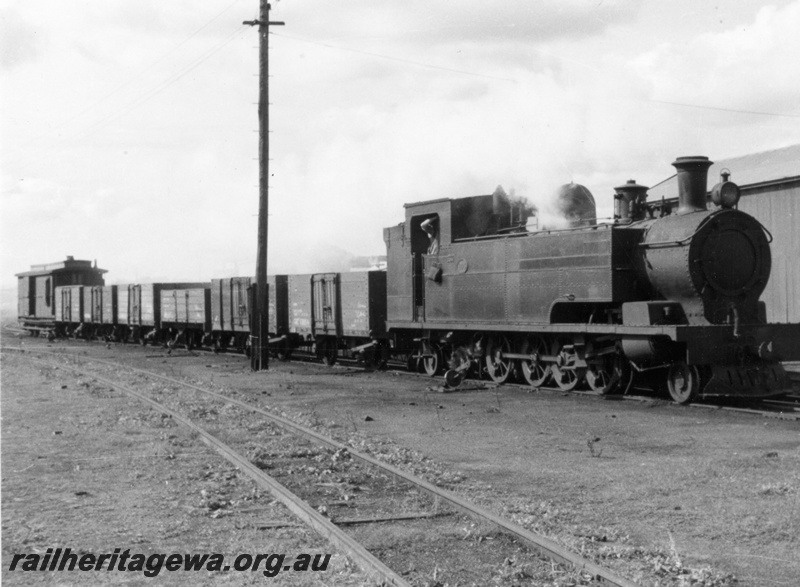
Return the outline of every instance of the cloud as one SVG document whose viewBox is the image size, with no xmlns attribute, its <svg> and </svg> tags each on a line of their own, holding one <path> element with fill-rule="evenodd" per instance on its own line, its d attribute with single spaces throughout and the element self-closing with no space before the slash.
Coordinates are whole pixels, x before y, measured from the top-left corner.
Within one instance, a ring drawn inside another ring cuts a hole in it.
<svg viewBox="0 0 800 587">
<path fill-rule="evenodd" d="M 15 9 L 1 8 L 0 13 L 0 66 L 4 69 L 11 69 L 27 62 L 34 62 L 40 54 L 43 42 L 40 32 Z"/>
<path fill-rule="evenodd" d="M 720 32 L 707 32 L 684 44 L 664 43 L 638 58 L 633 65 L 641 76 L 652 86 L 654 98 L 700 105 L 708 105 L 732 109 L 800 114 L 796 81 L 800 76 L 800 60 L 796 59 L 800 52 L 800 1 L 780 8 L 769 6 L 762 7 L 750 24 L 727 29 Z M 727 120 L 732 114 L 723 114 Z"/>
<path fill-rule="evenodd" d="M 353 254 L 382 254 L 382 228 L 404 220 L 404 202 L 491 193 L 498 184 L 544 206 L 559 185 L 572 181 L 586 185 L 596 197 L 600 217 L 610 209 L 612 188 L 631 178 L 649 186 L 674 172 L 670 164 L 679 155 L 704 154 L 716 159 L 800 138 L 787 119 L 746 117 L 661 104 L 652 100 L 672 100 L 760 110 L 790 103 L 797 74 L 796 3 L 781 9 L 744 6 L 735 17 L 747 27 L 710 28 L 697 23 L 698 17 L 716 18 L 716 13 L 686 0 L 678 7 L 637 2 L 520 2 L 347 0 L 289 0 L 273 3 L 272 18 L 288 22 L 270 37 L 271 113 L 270 267 L 277 271 L 315 271 Z M 80 11 L 54 5 L 52 19 L 36 21 L 37 54 L 4 71 L 3 172 L 12 174 L 3 187 L 4 262 L 16 259 L 6 275 L 68 255 L 99 260 L 113 282 L 143 278 L 196 280 L 254 272 L 258 197 L 258 34 L 249 27 L 229 38 L 257 9 L 252 2 L 226 0 L 200 8 L 189 2 L 107 0 L 88 4 Z M 692 27 L 664 28 L 661 17 L 682 8 L 694 9 Z M 46 3 L 41 0 L 19 0 L 17 10 L 29 24 Z M 35 234 L 22 221 L 38 214 Z"/>
<path fill-rule="evenodd" d="M 297 6 L 289 2 L 275 3 L 273 13 L 292 21 L 292 29 L 317 38 L 323 38 L 329 41 L 396 42 L 427 46 L 452 43 L 504 41 L 511 39 L 528 43 L 539 43 L 556 38 L 578 38 L 599 34 L 613 24 L 631 20 L 641 4 L 641 0 L 615 0 L 600 2 L 585 0 L 554 0 L 543 2 L 500 2 L 488 4 L 477 0 L 449 0 L 437 2 L 426 0 L 409 0 L 402 2 L 387 0 L 360 0 L 348 2 L 348 10 L 344 11 L 330 1 L 317 0 Z"/>
</svg>

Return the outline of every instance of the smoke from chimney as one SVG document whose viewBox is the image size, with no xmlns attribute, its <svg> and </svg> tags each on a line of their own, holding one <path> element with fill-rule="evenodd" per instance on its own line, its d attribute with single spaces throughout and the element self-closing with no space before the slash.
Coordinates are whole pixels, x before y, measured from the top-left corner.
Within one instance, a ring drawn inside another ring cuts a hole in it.
<svg viewBox="0 0 800 587">
<path fill-rule="evenodd" d="M 507 194 L 501 185 L 498 185 L 493 194 L 493 210 L 498 220 L 498 229 L 507 228 L 517 226 L 525 226 L 529 217 L 534 216 L 538 211 L 538 207 L 523 196 L 516 196 L 514 188 L 510 189 L 510 194 Z"/>
</svg>

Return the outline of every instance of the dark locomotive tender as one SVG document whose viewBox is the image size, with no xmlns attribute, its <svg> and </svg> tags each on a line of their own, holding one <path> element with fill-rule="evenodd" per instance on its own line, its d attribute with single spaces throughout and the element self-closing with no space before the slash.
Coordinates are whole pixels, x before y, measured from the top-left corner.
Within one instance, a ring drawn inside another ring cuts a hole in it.
<svg viewBox="0 0 800 587">
<path fill-rule="evenodd" d="M 417 358 L 431 375 L 445 361 L 449 361 L 448 382 L 456 385 L 474 363 L 484 361 L 487 375 L 500 384 L 518 370 L 534 388 L 553 382 L 569 391 L 585 380 L 594 391 L 607 394 L 628 385 L 632 371 L 661 373 L 675 402 L 685 403 L 700 395 L 766 396 L 787 391 L 790 386 L 780 361 L 800 359 L 800 325 L 766 325 L 764 306 L 758 300 L 770 276 L 770 236 L 757 220 L 735 209 L 739 188 L 725 177 L 712 191 L 715 210 L 706 210 L 707 157 L 681 157 L 672 164 L 677 168 L 680 193 L 678 210 L 673 213 L 664 206 L 646 204 L 646 188 L 631 182 L 616 189 L 616 217 L 613 223 L 584 225 L 579 220 L 574 228 L 530 233 L 505 221 L 510 212 L 492 196 L 453 200 L 444 199 L 406 205 L 406 222 L 384 230 L 388 254 L 388 330 L 396 335 L 397 346 L 418 345 Z M 429 236 L 420 226 L 431 219 L 438 223 L 438 252 L 427 254 Z"/>
<path fill-rule="evenodd" d="M 763 303 L 758 301 L 770 275 L 770 235 L 754 218 L 735 209 L 739 192 L 727 176 L 712 190 L 713 211 L 706 208 L 707 157 L 683 157 L 675 161 L 680 189 L 679 208 L 674 212 L 662 203 L 647 204 L 647 188 L 632 181 L 616 189 L 615 221 L 597 225 L 592 195 L 582 186 L 564 186 L 565 210 L 574 212 L 572 228 L 529 232 L 520 211 L 500 194 L 406 204 L 406 222 L 384 230 L 388 263 L 387 271 L 269 276 L 270 347 L 279 358 L 287 358 L 295 348 L 305 347 L 331 365 L 339 355 L 360 357 L 380 366 L 391 356 L 407 358 L 410 367 L 435 375 L 448 362 L 447 382 L 456 386 L 469 371 L 484 372 L 500 384 L 518 373 L 536 388 L 552 382 L 568 391 L 585 382 L 597 393 L 625 391 L 635 373 L 646 373 L 665 382 L 674 400 L 683 403 L 702 395 L 764 396 L 786 392 L 791 387 L 779 360 L 800 360 L 800 325 L 766 324 Z M 36 267 L 19 275 L 20 323 L 28 330 L 119 339 L 243 349 L 248 348 L 254 278 L 235 277 L 194 284 L 145 284 L 104 286 L 101 269 L 69 258 L 66 262 Z"/>
</svg>

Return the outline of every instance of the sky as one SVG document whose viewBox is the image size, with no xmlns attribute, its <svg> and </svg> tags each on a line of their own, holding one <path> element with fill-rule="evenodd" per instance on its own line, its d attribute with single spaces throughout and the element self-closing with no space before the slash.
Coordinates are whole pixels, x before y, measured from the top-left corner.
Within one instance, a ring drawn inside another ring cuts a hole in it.
<svg viewBox="0 0 800 587">
<path fill-rule="evenodd" d="M 752 1 L 536 0 L 277 0 L 269 17 L 286 25 L 270 27 L 270 134 L 269 273 L 293 273 L 344 269 L 351 255 L 384 255 L 383 228 L 404 221 L 403 203 L 492 193 L 498 184 L 534 202 L 546 216 L 559 185 L 575 181 L 593 192 L 600 217 L 612 215 L 613 187 L 631 179 L 650 186 L 670 176 L 677 156 L 704 155 L 716 160 L 800 143 L 800 0 Z M 255 273 L 258 202 L 258 30 L 241 23 L 258 17 L 258 0 L 0 0 L 0 288 L 14 299 L 17 274 L 36 264 L 63 260 L 67 255 L 95 261 L 108 271 L 105 282 L 194 281 Z"/>
</svg>

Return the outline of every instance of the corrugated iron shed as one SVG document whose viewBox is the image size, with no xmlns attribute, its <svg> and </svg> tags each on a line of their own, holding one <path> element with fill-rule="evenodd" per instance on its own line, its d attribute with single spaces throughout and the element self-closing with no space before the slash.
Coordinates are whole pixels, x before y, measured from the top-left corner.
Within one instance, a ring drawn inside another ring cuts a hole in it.
<svg viewBox="0 0 800 587">
<path fill-rule="evenodd" d="M 730 179 L 742 188 L 775 182 L 784 182 L 794 179 L 800 179 L 800 144 L 779 149 L 716 161 L 708 170 L 708 188 L 712 187 L 719 181 L 720 171 L 727 168 L 732 174 Z M 654 201 L 659 200 L 663 197 L 669 199 L 678 197 L 676 174 L 650 188 L 647 200 Z"/>
</svg>

